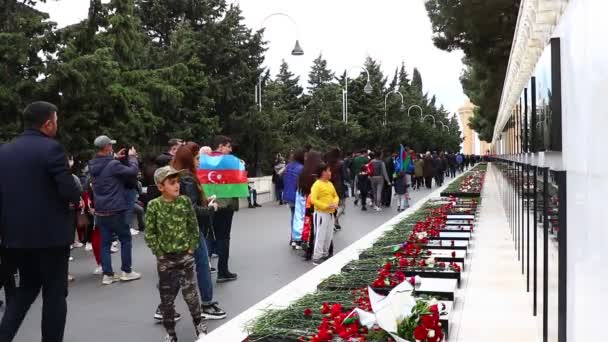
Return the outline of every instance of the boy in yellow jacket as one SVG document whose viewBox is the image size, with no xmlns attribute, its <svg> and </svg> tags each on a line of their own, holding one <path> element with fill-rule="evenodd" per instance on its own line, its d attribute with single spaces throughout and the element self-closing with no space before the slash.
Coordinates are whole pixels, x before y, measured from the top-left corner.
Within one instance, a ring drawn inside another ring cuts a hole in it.
<svg viewBox="0 0 608 342">
<path fill-rule="evenodd" d="M 338 207 L 339 203 L 339 198 L 335 189 L 331 181 L 331 171 L 329 166 L 321 162 L 317 171 L 319 178 L 312 186 L 310 196 L 311 202 L 314 206 L 314 211 L 315 243 L 313 255 L 313 264 L 318 265 L 328 258 L 331 243 L 333 239 L 333 215 Z"/>
</svg>

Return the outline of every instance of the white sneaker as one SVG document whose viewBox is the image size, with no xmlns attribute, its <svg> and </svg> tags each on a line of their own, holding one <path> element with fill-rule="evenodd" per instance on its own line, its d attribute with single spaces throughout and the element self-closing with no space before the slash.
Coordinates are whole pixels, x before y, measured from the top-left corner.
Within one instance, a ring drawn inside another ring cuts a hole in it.
<svg viewBox="0 0 608 342">
<path fill-rule="evenodd" d="M 121 281 L 131 281 L 136 280 L 141 278 L 141 274 L 133 271 L 129 273 L 122 272 L 122 274 L 120 278 Z"/>
<path fill-rule="evenodd" d="M 103 271 L 101 266 L 97 266 L 94 270 L 93 273 L 94 275 L 98 275 L 102 274 Z"/>
<path fill-rule="evenodd" d="M 74 257 L 70 256 L 69 259 L 70 262 L 74 261 Z"/>
<path fill-rule="evenodd" d="M 102 285 L 109 285 L 115 282 L 116 282 L 120 281 L 120 277 L 119 277 L 116 275 L 111 276 L 105 275 L 104 274 L 102 281 Z"/>
<path fill-rule="evenodd" d="M 132 236 L 138 235 L 140 232 L 137 230 L 131 228 L 130 231 Z"/>
<path fill-rule="evenodd" d="M 382 211 L 382 209 L 380 207 L 376 206 L 374 206 L 374 210 L 378 212 Z"/>
<path fill-rule="evenodd" d="M 110 248 L 111 253 L 117 253 L 119 251 L 118 247 L 114 246 L 111 246 L 111 250 Z"/>
<path fill-rule="evenodd" d="M 79 241 L 78 241 L 76 242 L 75 242 L 72 244 L 73 248 L 81 248 L 85 245 Z"/>
<path fill-rule="evenodd" d="M 85 251 L 92 251 L 93 249 L 92 244 L 88 242 L 89 243 L 86 243 L 85 247 Z"/>
</svg>

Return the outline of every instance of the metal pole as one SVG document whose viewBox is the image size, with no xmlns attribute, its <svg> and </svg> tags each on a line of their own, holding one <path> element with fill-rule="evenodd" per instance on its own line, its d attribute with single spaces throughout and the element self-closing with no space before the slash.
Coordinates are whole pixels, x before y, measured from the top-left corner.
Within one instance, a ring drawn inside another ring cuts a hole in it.
<svg viewBox="0 0 608 342">
<path fill-rule="evenodd" d="M 537 193 L 538 173 L 538 167 L 534 165 L 533 180 L 534 184 L 533 191 L 534 189 L 533 202 L 534 207 L 533 214 L 534 223 L 533 226 L 533 258 L 534 262 L 533 277 L 533 316 L 537 316 L 537 278 L 537 271 L 538 267 L 537 262 L 537 241 L 538 237 L 537 232 L 538 227 L 537 226 L 538 221 L 537 217 L 538 213 L 537 199 L 538 197 Z"/>
<path fill-rule="evenodd" d="M 548 242 L 549 226 L 548 208 L 549 196 L 548 192 L 549 170 L 548 168 L 543 168 L 543 342 L 548 342 Z"/>
</svg>

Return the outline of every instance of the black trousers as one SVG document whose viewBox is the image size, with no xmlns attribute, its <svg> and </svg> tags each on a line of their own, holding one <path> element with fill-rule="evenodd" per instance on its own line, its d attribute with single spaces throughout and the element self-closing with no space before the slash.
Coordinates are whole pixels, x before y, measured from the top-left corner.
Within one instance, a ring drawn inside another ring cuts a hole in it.
<svg viewBox="0 0 608 342">
<path fill-rule="evenodd" d="M 6 248 L 0 246 L 0 289 L 4 288 L 6 302 L 7 304 L 12 301 L 15 297 L 16 293 L 15 275 L 17 271 L 16 266 L 10 263 L 6 252 Z"/>
<path fill-rule="evenodd" d="M 234 214 L 234 210 L 227 208 L 222 208 L 213 214 L 213 227 L 215 234 L 218 258 L 218 276 L 223 276 L 228 274 L 229 272 L 228 262 L 230 254 L 230 240 L 232 224 Z"/>
<path fill-rule="evenodd" d="M 20 277 L 20 283 L 14 299 L 10 301 L 0 324 L 0 341 L 5 342 L 12 341 L 24 319 L 31 305 L 42 290 L 43 302 L 41 331 L 42 329 L 42 342 L 63 342 L 67 311 L 66 298 L 68 294 L 68 283 L 67 278 L 68 272 L 69 246 L 64 247 L 40 249 L 7 249 L 7 255 L 10 263 L 16 266 Z"/>
<path fill-rule="evenodd" d="M 432 176 L 430 177 L 424 177 L 425 184 L 428 189 L 431 189 L 432 187 L 432 182 L 433 178 Z"/>
</svg>

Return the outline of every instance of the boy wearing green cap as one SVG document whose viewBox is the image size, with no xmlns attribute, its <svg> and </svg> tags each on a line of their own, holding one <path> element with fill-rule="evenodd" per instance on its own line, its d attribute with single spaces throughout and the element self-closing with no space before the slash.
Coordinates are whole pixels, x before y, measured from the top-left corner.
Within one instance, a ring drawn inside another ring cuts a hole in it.
<svg viewBox="0 0 608 342">
<path fill-rule="evenodd" d="M 161 196 L 149 202 L 146 218 L 146 227 L 145 238 L 148 245 L 157 258 L 157 267 L 159 278 L 159 289 L 161 301 L 160 308 L 163 315 L 163 324 L 168 333 L 165 342 L 177 342 L 174 317 L 175 313 L 174 302 L 181 286 L 184 299 L 187 304 L 195 326 L 196 333 L 199 338 L 206 335 L 207 328 L 202 322 L 200 301 L 196 281 L 194 251 L 198 247 L 199 239 L 199 230 L 195 212 L 188 198 L 180 195 L 179 171 L 169 166 L 158 168 L 154 175 L 154 180 L 160 192 Z"/>
</svg>

